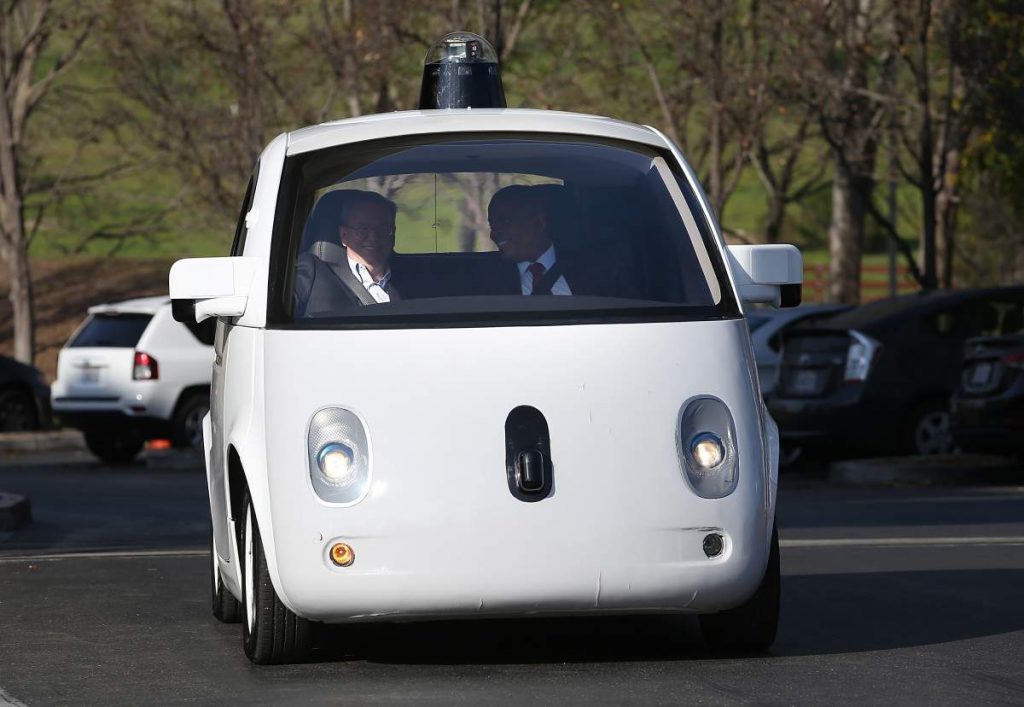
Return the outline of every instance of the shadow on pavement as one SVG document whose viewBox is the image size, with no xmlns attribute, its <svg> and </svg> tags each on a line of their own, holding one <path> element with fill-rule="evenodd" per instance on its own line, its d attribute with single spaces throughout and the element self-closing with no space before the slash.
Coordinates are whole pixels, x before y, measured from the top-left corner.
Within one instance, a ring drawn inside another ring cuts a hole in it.
<svg viewBox="0 0 1024 707">
<path fill-rule="evenodd" d="M 1024 630 L 1024 612 L 1019 601 L 1024 583 L 1024 570 L 957 570 L 784 576 L 779 636 L 769 656 L 803 656 L 874 651 L 932 645 Z M 321 627 L 315 660 L 325 662 L 351 659 L 400 664 L 518 664 L 710 659 L 719 657 L 704 647 L 694 616 L 641 616 L 633 617 L 466 621 Z"/>
</svg>

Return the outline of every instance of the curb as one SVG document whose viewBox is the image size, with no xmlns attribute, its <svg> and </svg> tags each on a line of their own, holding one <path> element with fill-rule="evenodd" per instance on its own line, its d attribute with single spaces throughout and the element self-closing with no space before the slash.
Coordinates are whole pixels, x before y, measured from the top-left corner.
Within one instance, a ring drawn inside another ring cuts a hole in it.
<svg viewBox="0 0 1024 707">
<path fill-rule="evenodd" d="M 899 486 L 1005 484 L 1024 484 L 1024 464 L 1014 459 L 985 455 L 966 454 L 962 455 L 940 455 L 929 457 L 907 457 L 852 460 L 831 463 L 827 480 L 832 484 L 858 486 Z"/>
<path fill-rule="evenodd" d="M 36 432 L 22 432 L 0 433 L 0 456 L 40 452 L 67 451 L 80 451 L 86 449 L 84 438 L 79 430 L 63 430 Z"/>
<path fill-rule="evenodd" d="M 31 521 L 31 507 L 28 497 L 12 493 L 0 492 L 0 532 L 8 532 L 17 530 Z"/>
</svg>

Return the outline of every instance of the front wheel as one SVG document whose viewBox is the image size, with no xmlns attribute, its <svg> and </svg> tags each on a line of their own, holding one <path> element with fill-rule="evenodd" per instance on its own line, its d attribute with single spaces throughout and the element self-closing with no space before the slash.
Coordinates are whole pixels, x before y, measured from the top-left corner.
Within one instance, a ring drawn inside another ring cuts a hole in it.
<svg viewBox="0 0 1024 707">
<path fill-rule="evenodd" d="M 764 576 L 753 597 L 740 606 L 713 614 L 701 615 L 699 619 L 701 630 L 707 644 L 714 649 L 736 651 L 765 651 L 773 644 L 777 632 L 780 598 L 780 568 L 779 547 L 777 530 L 773 528 L 769 558 Z"/>
<path fill-rule="evenodd" d="M 250 498 L 246 493 L 244 518 L 242 532 L 242 553 L 243 585 L 242 589 L 243 631 L 243 646 L 246 656 L 255 664 L 274 664 L 302 662 L 308 658 L 312 645 L 311 622 L 298 616 L 284 606 L 278 597 L 271 581 L 257 522 Z"/>
</svg>

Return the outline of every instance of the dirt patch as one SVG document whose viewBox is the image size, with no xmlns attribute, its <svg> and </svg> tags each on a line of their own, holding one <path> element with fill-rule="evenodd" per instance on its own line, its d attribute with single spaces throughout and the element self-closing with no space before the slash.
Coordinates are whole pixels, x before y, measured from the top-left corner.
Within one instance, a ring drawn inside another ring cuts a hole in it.
<svg viewBox="0 0 1024 707">
<path fill-rule="evenodd" d="M 167 293 L 167 275 L 174 258 L 147 259 L 129 258 L 91 258 L 84 257 L 55 260 L 33 260 L 31 265 L 35 299 L 36 339 L 36 354 L 35 363 L 51 382 L 55 377 L 57 357 L 60 349 L 85 317 L 89 306 L 140 297 Z M 0 302 L 0 354 L 11 355 L 13 350 L 11 307 L 5 296 Z M 5 269 L 0 269 L 0 291 L 7 293 L 7 278 Z"/>
</svg>

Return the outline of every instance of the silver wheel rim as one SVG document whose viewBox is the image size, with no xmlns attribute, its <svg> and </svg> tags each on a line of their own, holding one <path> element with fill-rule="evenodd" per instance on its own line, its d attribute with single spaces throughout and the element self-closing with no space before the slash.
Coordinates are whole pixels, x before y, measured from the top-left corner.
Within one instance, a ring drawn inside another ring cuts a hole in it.
<svg viewBox="0 0 1024 707">
<path fill-rule="evenodd" d="M 206 406 L 197 406 L 189 411 L 183 421 L 186 440 L 192 448 L 199 449 L 203 447 L 203 435 L 202 420 L 210 409 Z"/>
<path fill-rule="evenodd" d="M 949 427 L 950 417 L 948 412 L 942 411 L 932 411 L 921 417 L 917 424 L 915 431 L 915 446 L 918 453 L 922 455 L 931 455 L 952 452 L 953 445 Z"/>
<path fill-rule="evenodd" d="M 245 528 L 245 535 L 246 539 L 244 569 L 246 588 L 246 615 L 248 630 L 252 634 L 255 618 L 255 585 L 253 567 L 254 561 L 253 557 L 254 551 L 252 512 L 250 507 L 246 515 Z"/>
</svg>

